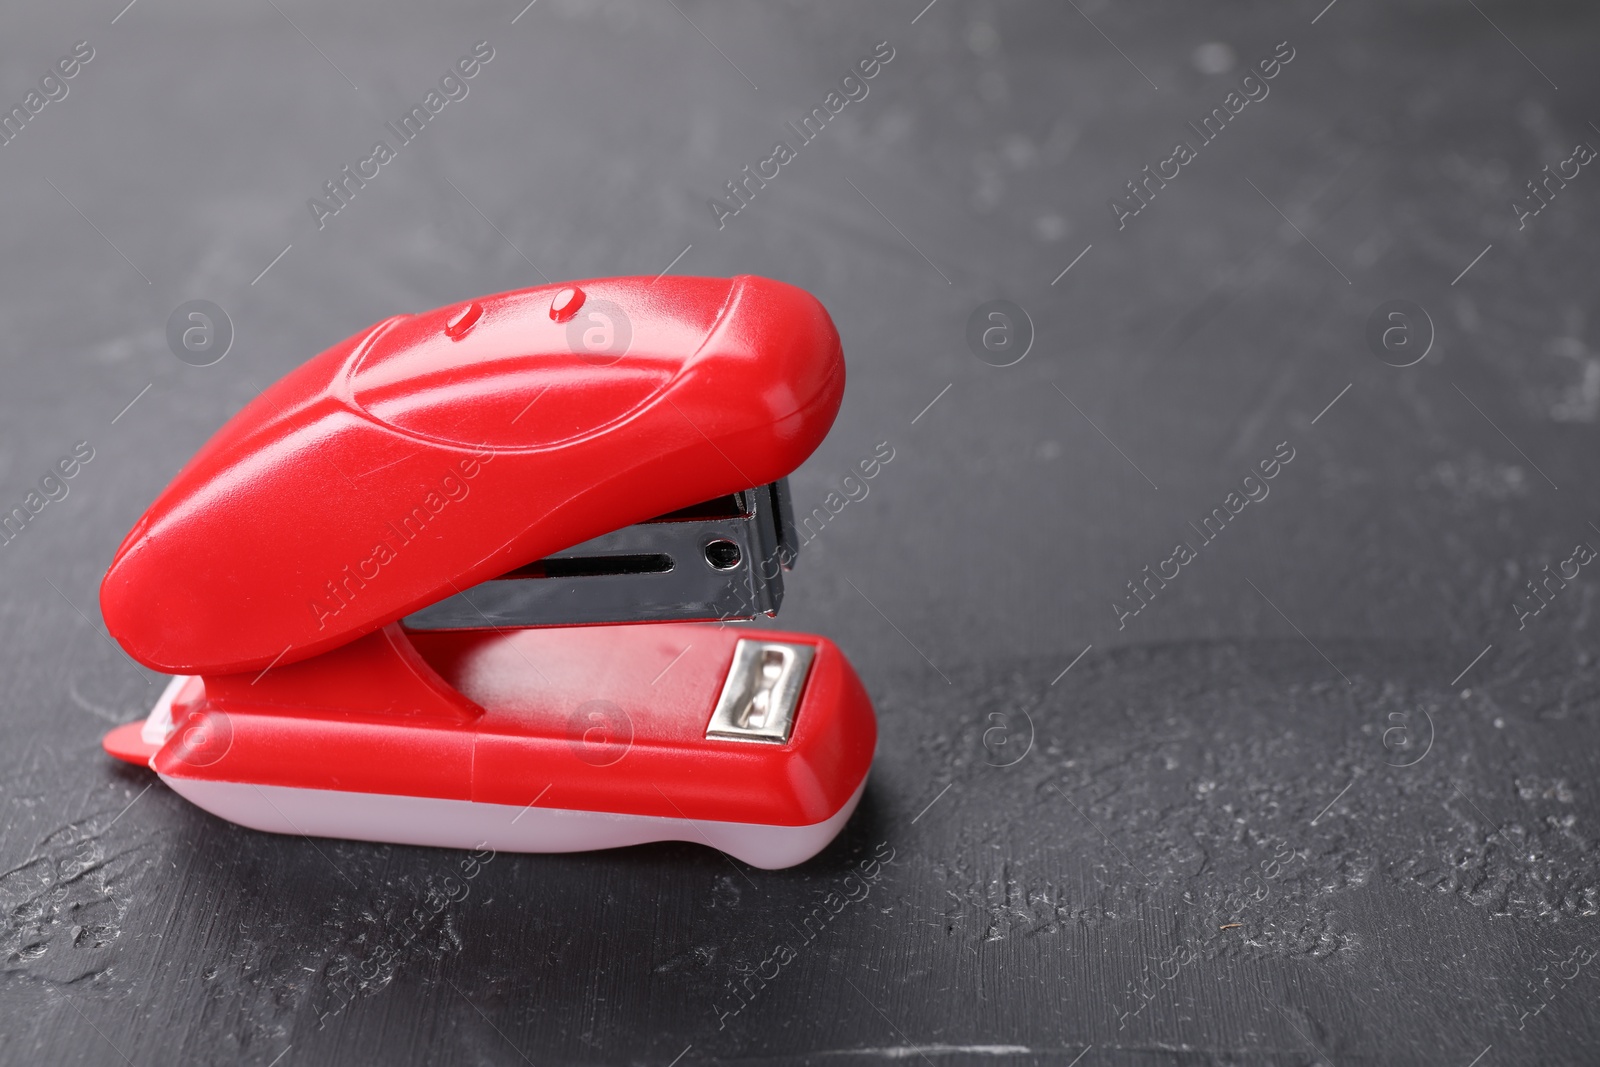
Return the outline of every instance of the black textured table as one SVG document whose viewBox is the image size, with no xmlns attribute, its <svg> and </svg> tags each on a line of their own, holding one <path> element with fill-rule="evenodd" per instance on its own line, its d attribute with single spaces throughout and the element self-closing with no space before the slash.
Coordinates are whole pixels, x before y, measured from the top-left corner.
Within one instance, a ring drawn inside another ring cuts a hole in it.
<svg viewBox="0 0 1600 1067">
<path fill-rule="evenodd" d="M 1 546 L 0 1063 L 19 1064 L 679 1063 L 1436 1064 L 1586 1063 L 1600 1057 L 1600 838 L 1595 467 L 1600 391 L 1596 287 L 1598 13 L 1590 4 L 1444 0 L 1235 3 L 762 5 L 560 0 L 473 6 L 114 3 L 13 9 L 0 20 L 1 151 L 0 504 L 28 511 Z M 383 316 L 552 279 L 663 273 L 772 275 L 814 291 L 839 323 L 852 377 L 834 434 L 792 481 L 801 510 L 820 509 L 779 622 L 835 637 L 861 670 L 881 717 L 880 753 L 862 807 L 833 846 L 801 868 L 763 873 L 689 843 L 569 856 L 494 856 L 260 835 L 212 819 L 98 749 L 105 729 L 144 714 L 162 681 L 121 655 L 98 620 L 97 583 L 115 547 L 153 496 L 223 420 L 297 362 Z M 190 299 L 218 304 L 233 332 L 225 359 L 174 358 L 166 323 Z M 878 450 L 894 457 L 846 504 L 843 477 Z"/>
</svg>

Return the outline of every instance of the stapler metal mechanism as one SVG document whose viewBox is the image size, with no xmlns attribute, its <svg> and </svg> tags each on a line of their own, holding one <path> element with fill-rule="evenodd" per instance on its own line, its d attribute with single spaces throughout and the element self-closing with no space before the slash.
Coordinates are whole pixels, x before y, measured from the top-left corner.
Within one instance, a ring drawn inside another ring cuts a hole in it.
<svg viewBox="0 0 1600 1067">
<path fill-rule="evenodd" d="M 380 322 L 304 363 L 259 395 L 210 439 L 152 504 L 119 547 L 100 588 L 104 621 L 130 657 L 174 678 L 146 719 L 114 729 L 103 741 L 110 754 L 153 770 L 175 791 L 216 816 L 260 831 L 533 853 L 576 851 L 662 840 L 703 842 L 757 867 L 780 868 L 807 860 L 833 839 L 860 800 L 876 745 L 876 717 L 859 677 L 836 645 L 819 636 L 726 625 L 777 612 L 798 546 L 785 478 L 821 443 L 841 404 L 846 375 L 838 332 L 817 299 L 782 282 L 751 278 L 613 278 L 509 292 Z"/>
</svg>

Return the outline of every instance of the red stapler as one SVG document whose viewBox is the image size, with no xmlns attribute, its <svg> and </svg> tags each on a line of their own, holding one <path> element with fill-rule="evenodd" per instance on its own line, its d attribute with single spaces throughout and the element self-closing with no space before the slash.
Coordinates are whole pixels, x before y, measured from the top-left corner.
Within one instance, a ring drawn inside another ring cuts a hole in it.
<svg viewBox="0 0 1600 1067">
<path fill-rule="evenodd" d="M 835 644 L 817 635 L 740 630 L 724 623 L 776 612 L 797 545 L 785 478 L 821 443 L 841 403 L 846 376 L 838 333 L 822 305 L 806 292 L 768 279 L 613 278 L 509 292 L 381 322 L 300 365 L 232 418 L 179 473 L 124 539 L 101 585 L 101 606 L 109 631 L 135 660 L 174 677 L 147 719 L 114 729 L 103 742 L 112 755 L 153 769 L 171 788 L 214 815 L 262 831 L 429 845 L 556 853 L 663 840 L 701 841 L 757 867 L 780 868 L 807 860 L 833 839 L 860 800 L 876 745 L 875 713 L 855 671 Z"/>
</svg>

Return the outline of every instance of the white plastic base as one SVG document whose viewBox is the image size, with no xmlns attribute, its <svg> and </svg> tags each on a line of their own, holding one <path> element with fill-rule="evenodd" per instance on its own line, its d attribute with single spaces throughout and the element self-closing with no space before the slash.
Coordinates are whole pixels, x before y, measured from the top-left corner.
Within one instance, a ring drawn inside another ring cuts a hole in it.
<svg viewBox="0 0 1600 1067">
<path fill-rule="evenodd" d="M 802 863 L 822 850 L 837 834 L 854 811 L 865 789 L 865 777 L 839 811 L 822 822 L 803 826 L 781 826 L 504 805 L 457 800 L 162 777 L 168 786 L 191 802 L 218 817 L 254 829 L 277 833 L 468 849 L 487 847 L 506 852 L 552 853 L 594 850 L 667 840 L 707 844 L 759 869 L 779 869 Z"/>
</svg>

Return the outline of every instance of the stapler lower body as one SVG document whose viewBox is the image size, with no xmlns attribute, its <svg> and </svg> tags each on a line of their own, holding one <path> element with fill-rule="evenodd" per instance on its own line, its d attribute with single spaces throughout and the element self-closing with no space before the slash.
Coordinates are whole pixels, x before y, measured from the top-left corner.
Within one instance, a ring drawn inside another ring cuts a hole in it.
<svg viewBox="0 0 1600 1067">
<path fill-rule="evenodd" d="M 117 728 L 104 741 L 112 755 L 153 768 L 170 787 L 198 806 L 233 823 L 276 833 L 521 852 L 570 852 L 668 840 L 707 844 L 756 867 L 781 869 L 820 852 L 846 822 L 862 795 L 877 739 L 869 697 L 842 652 L 825 638 L 706 624 L 671 623 L 535 629 L 414 632 L 393 624 L 333 653 L 261 674 L 174 678 L 146 720 Z"/>
</svg>

